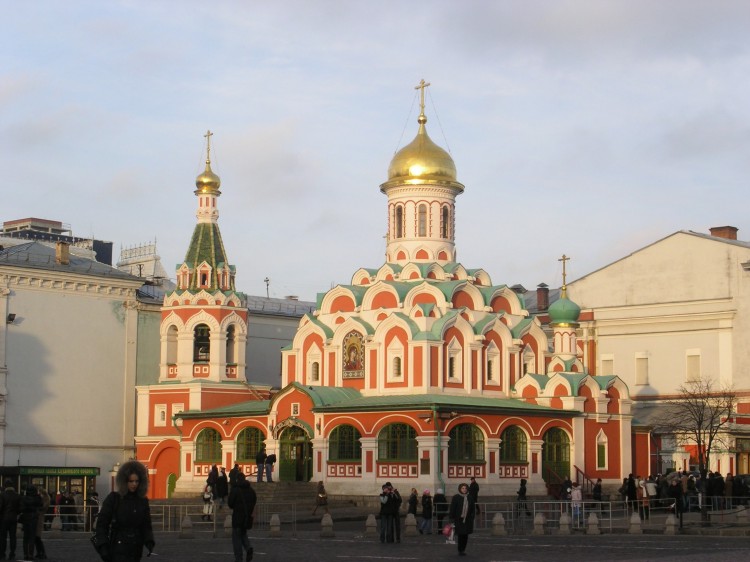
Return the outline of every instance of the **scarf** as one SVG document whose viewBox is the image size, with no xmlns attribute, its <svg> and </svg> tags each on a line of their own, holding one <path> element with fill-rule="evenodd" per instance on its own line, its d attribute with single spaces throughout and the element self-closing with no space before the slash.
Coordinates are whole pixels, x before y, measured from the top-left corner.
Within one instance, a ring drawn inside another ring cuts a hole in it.
<svg viewBox="0 0 750 562">
<path fill-rule="evenodd" d="M 461 513 L 461 519 L 465 521 L 468 514 L 469 508 L 468 493 L 466 494 L 460 494 L 463 498 L 463 503 Z"/>
</svg>

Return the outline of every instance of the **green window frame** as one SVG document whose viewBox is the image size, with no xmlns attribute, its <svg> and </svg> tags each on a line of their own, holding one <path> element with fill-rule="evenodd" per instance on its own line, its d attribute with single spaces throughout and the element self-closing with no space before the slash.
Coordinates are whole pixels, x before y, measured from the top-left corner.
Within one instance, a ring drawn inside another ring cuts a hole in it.
<svg viewBox="0 0 750 562">
<path fill-rule="evenodd" d="M 220 433 L 214 429 L 208 428 L 201 431 L 196 438 L 195 448 L 196 462 L 207 462 L 216 463 L 221 462 L 222 450 Z"/>
<path fill-rule="evenodd" d="M 249 427 L 242 430 L 238 435 L 236 441 L 236 453 L 238 462 L 254 462 L 258 452 L 265 442 L 265 437 L 260 429 L 253 427 Z"/>
<path fill-rule="evenodd" d="M 449 434 L 450 439 L 448 445 L 448 460 L 454 462 L 483 462 L 485 459 L 485 443 L 484 436 L 480 429 L 472 424 L 460 424 L 452 428 Z"/>
<path fill-rule="evenodd" d="M 378 460 L 383 461 L 395 461 L 416 462 L 418 458 L 418 448 L 416 438 L 416 430 L 407 424 L 399 423 L 394 423 L 383 428 L 378 435 Z"/>
<path fill-rule="evenodd" d="M 362 456 L 361 453 L 361 433 L 353 426 L 345 424 L 335 427 L 329 436 L 328 444 L 329 458 L 330 461 L 360 461 Z"/>
<path fill-rule="evenodd" d="M 510 426 L 503 431 L 501 435 L 501 441 L 500 445 L 499 458 L 501 462 L 527 462 L 528 441 L 525 432 L 517 426 Z"/>
</svg>

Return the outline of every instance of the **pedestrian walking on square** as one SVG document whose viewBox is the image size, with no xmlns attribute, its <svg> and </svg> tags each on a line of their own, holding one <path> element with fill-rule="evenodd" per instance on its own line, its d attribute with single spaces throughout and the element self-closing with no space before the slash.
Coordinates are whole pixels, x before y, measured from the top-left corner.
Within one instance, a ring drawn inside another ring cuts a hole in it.
<svg viewBox="0 0 750 562">
<path fill-rule="evenodd" d="M 2 515 L 2 521 L 0 527 L 0 555 L 4 557 L 6 545 L 9 545 L 9 550 L 8 559 L 12 560 L 15 558 L 15 554 L 17 539 L 17 522 L 20 511 L 20 497 L 13 486 L 13 482 L 7 478 L 4 483 L 4 490 L 2 493 L 2 502 L 3 506 Z"/>
<path fill-rule="evenodd" d="M 419 530 L 420 534 L 432 534 L 433 499 L 430 494 L 430 490 L 424 490 L 421 500 L 422 515 L 422 519 L 419 524 Z"/>
<path fill-rule="evenodd" d="M 315 515 L 318 508 L 321 507 L 325 510 L 325 513 L 329 513 L 327 501 L 327 493 L 323 481 L 319 481 L 317 488 L 315 502 L 315 506 L 312 512 L 312 515 Z"/>
<path fill-rule="evenodd" d="M 469 492 L 469 486 L 465 483 L 459 484 L 458 493 L 453 496 L 450 507 L 449 516 L 455 529 L 456 541 L 459 555 L 463 556 L 467 547 L 469 535 L 473 533 L 474 520 L 476 512 L 476 508 L 473 497 Z"/>
<path fill-rule="evenodd" d="M 438 488 L 433 498 L 434 513 L 437 518 L 437 530 L 438 534 L 442 534 L 443 525 L 443 521 L 448 512 L 449 504 L 442 488 Z"/>
<path fill-rule="evenodd" d="M 251 561 L 253 557 L 253 548 L 250 544 L 247 530 L 252 528 L 257 497 L 249 482 L 243 473 L 239 472 L 229 496 L 228 505 L 232 510 L 232 542 L 235 562 L 243 562 L 243 548 L 246 553 L 245 562 Z"/>
</svg>

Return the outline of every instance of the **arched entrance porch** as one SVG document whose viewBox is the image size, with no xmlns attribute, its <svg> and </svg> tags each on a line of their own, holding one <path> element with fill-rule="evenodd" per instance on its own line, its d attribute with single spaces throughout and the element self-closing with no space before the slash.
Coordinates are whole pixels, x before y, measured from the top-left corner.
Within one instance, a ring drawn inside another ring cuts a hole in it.
<svg viewBox="0 0 750 562">
<path fill-rule="evenodd" d="M 278 458 L 278 468 L 279 480 L 288 482 L 301 481 L 305 482 L 310 481 L 312 474 L 312 446 L 310 433 L 300 424 L 291 423 L 286 427 L 281 428 L 278 434 L 279 451 Z"/>
</svg>

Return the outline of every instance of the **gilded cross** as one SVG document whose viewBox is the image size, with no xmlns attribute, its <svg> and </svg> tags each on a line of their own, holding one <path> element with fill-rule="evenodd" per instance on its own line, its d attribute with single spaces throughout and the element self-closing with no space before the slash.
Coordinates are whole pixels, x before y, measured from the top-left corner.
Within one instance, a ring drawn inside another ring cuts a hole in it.
<svg viewBox="0 0 750 562">
<path fill-rule="evenodd" d="M 207 140 L 207 161 L 210 161 L 210 137 L 214 135 L 213 134 L 209 129 L 206 134 L 204 136 Z"/>
<path fill-rule="evenodd" d="M 562 258 L 561 258 L 557 260 L 562 262 L 562 282 L 563 288 L 566 287 L 566 262 L 570 260 L 571 258 L 563 254 Z"/>
<path fill-rule="evenodd" d="M 424 111 L 425 105 L 424 96 L 425 88 L 432 84 L 425 82 L 425 79 L 421 79 L 419 84 L 414 88 L 420 90 L 420 111 L 421 115 L 424 115 Z"/>
</svg>

